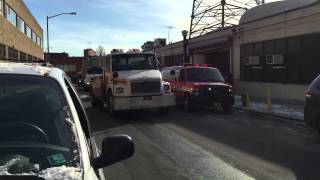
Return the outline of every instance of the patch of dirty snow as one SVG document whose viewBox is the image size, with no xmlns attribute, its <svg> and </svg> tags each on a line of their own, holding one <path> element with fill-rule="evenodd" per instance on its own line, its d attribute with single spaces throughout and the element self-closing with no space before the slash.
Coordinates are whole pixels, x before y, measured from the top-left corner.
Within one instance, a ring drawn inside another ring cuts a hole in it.
<svg viewBox="0 0 320 180">
<path fill-rule="evenodd" d="M 49 168 L 40 172 L 39 175 L 41 177 L 47 180 L 76 180 L 81 179 L 81 175 L 82 175 L 81 171 L 77 168 L 71 167 L 62 166 L 60 167 L 55 167 Z"/>
</svg>

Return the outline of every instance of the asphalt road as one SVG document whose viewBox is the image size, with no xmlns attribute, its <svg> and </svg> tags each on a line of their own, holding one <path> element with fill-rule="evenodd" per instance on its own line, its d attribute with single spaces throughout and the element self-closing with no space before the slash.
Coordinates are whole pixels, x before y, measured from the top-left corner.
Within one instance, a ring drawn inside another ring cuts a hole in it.
<svg viewBox="0 0 320 180">
<path fill-rule="evenodd" d="M 229 114 L 211 110 L 202 110 L 192 113 L 188 113 L 179 108 L 175 108 L 168 116 L 163 116 L 151 111 L 125 112 L 112 119 L 103 108 L 97 109 L 91 107 L 87 98 L 84 102 L 98 146 L 104 137 L 114 134 L 128 134 L 134 139 L 136 148 L 135 157 L 103 169 L 107 180 L 169 180 L 173 179 L 180 180 L 188 179 L 203 180 L 226 179 L 230 180 L 247 179 L 320 179 L 320 136 L 303 124 L 261 115 L 247 113 L 235 110 Z"/>
</svg>

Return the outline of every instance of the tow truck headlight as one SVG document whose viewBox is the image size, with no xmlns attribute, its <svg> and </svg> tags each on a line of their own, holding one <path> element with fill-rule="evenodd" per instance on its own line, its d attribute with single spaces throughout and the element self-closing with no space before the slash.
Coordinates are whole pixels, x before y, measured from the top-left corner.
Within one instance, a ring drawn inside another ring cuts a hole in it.
<svg viewBox="0 0 320 180">
<path fill-rule="evenodd" d="M 117 95 L 118 94 L 122 94 L 124 92 L 124 88 L 122 87 L 117 87 L 116 90 Z"/>
<path fill-rule="evenodd" d="M 168 94 L 171 93 L 171 88 L 170 84 L 165 84 L 163 85 L 164 93 Z"/>
</svg>

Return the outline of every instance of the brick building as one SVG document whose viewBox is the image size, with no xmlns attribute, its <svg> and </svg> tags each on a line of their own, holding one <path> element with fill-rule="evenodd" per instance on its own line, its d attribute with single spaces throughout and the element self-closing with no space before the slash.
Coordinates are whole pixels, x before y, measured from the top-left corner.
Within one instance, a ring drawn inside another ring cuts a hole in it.
<svg viewBox="0 0 320 180">
<path fill-rule="evenodd" d="M 71 57 L 66 53 L 50 53 L 50 64 L 54 65 L 54 66 L 59 68 L 66 72 L 67 75 L 74 81 L 76 81 L 81 73 L 82 67 L 82 63 L 84 59 L 84 57 Z M 45 52 L 45 56 L 47 55 Z"/>
<path fill-rule="evenodd" d="M 0 60 L 8 60 L 16 62 L 35 61 L 39 61 L 43 60 L 43 30 L 37 21 L 22 0 L 0 0 Z"/>
</svg>

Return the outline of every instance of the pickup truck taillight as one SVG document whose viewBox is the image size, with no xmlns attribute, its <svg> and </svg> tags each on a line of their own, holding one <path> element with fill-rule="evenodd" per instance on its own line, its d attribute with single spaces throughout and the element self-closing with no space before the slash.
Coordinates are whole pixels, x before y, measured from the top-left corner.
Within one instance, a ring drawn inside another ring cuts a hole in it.
<svg viewBox="0 0 320 180">
<path fill-rule="evenodd" d="M 305 93 L 305 97 L 307 98 L 311 98 L 312 94 L 311 92 L 307 90 Z"/>
</svg>

